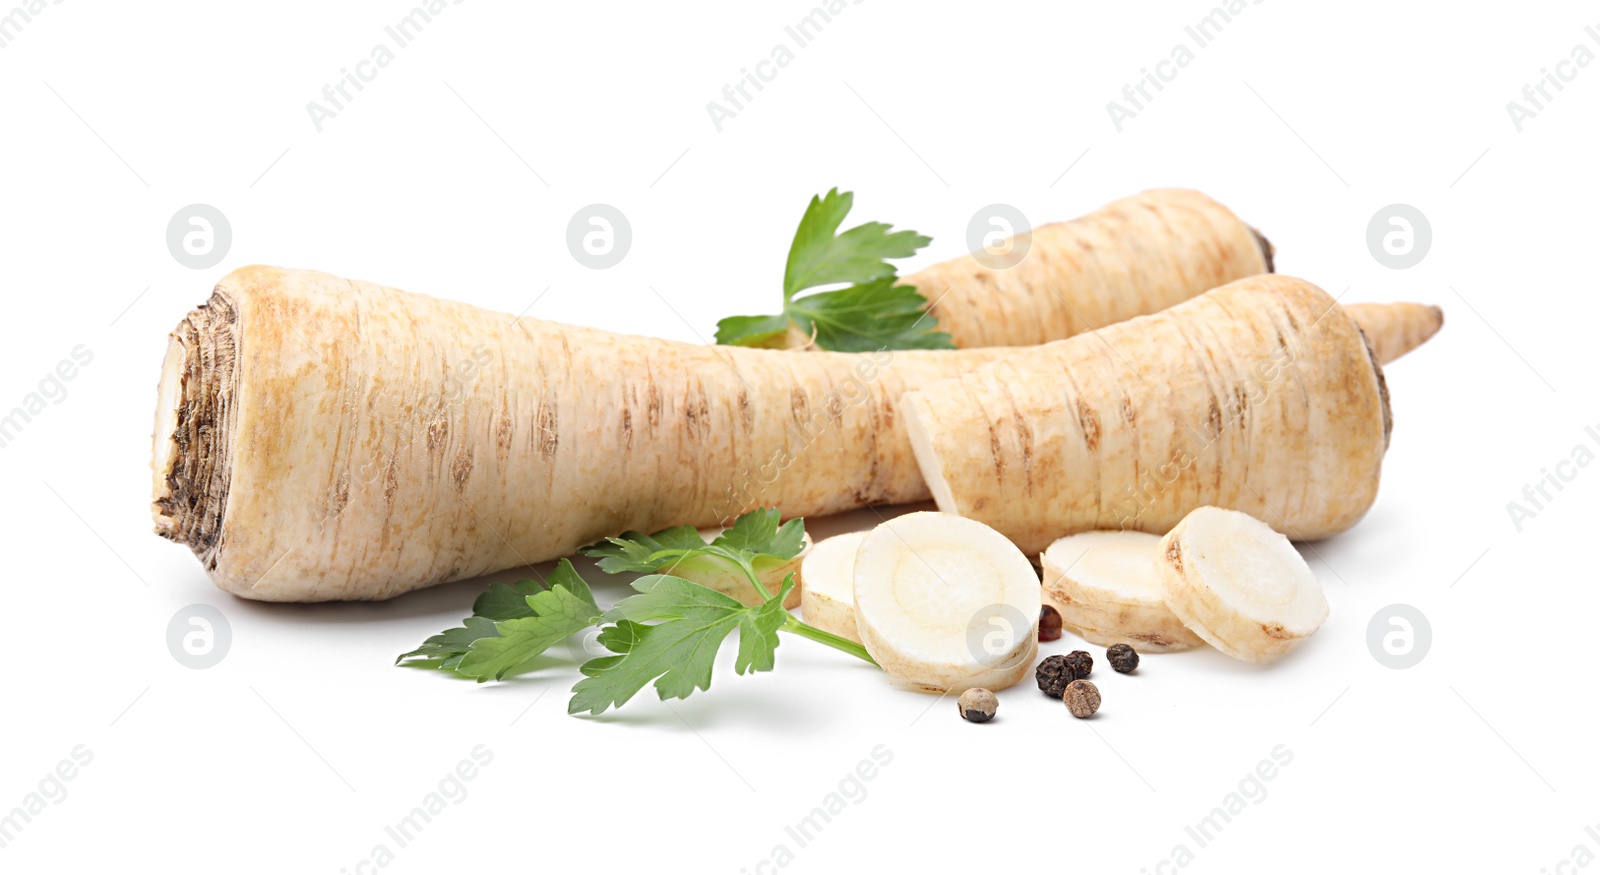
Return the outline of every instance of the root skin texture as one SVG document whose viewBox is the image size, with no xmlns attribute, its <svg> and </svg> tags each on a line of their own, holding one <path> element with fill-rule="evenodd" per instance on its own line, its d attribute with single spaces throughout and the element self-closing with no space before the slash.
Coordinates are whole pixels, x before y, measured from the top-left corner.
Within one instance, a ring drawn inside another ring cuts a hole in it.
<svg viewBox="0 0 1600 875">
<path fill-rule="evenodd" d="M 1270 271 L 1270 263 L 1257 232 L 1221 204 L 1196 190 L 1157 189 L 1119 200 L 1078 219 L 1044 225 L 1027 232 L 1029 250 L 1023 259 L 1010 267 L 988 267 L 969 255 L 938 264 L 904 278 L 932 303 L 930 310 L 958 347 L 1029 346 L 1068 337 L 1172 306 L 1230 281 Z"/>
<path fill-rule="evenodd" d="M 1374 502 L 1391 421 L 1382 372 L 1355 322 L 1320 288 L 1289 276 L 1264 275 L 1235 282 L 1160 313 L 1029 350 L 952 380 L 936 383 L 901 398 L 917 459 L 940 508 L 990 524 L 1032 555 L 1066 534 L 1099 529 L 1129 529 L 1163 534 L 1196 507 L 1211 505 L 1248 512 L 1297 540 L 1327 537 L 1353 526 Z"/>
</svg>

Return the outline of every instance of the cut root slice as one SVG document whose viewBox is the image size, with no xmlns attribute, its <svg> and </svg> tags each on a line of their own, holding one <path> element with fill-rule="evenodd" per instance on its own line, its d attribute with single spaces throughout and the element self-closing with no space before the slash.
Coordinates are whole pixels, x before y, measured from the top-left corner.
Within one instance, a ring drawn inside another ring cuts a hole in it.
<svg viewBox="0 0 1600 875">
<path fill-rule="evenodd" d="M 751 585 L 741 570 L 720 558 L 707 556 L 685 561 L 662 571 L 714 589 L 751 606 L 759 605 L 763 600 Z M 800 553 L 788 560 L 769 559 L 756 561 L 755 569 L 762 584 L 772 594 L 778 593 L 786 576 L 792 573 L 796 575 L 796 584 L 784 601 L 784 608 L 793 608 L 801 604 L 803 586 L 802 564 L 814 546 L 807 533 Z M 699 530 L 701 537 L 708 542 L 721 535 L 724 529 L 714 527 Z"/>
<path fill-rule="evenodd" d="M 922 511 L 891 519 L 869 533 L 858 548 L 854 570 L 854 597 L 859 635 L 866 649 L 900 687 L 935 693 L 959 693 L 976 686 L 996 690 L 1012 686 L 1028 674 L 1037 651 L 1037 631 L 1041 602 L 1039 581 L 1028 559 L 1006 538 L 984 524 L 949 514 Z"/>
<path fill-rule="evenodd" d="M 1097 645 L 1127 644 L 1144 653 L 1186 650 L 1205 644 L 1203 640 L 1188 629 L 1165 603 L 1156 563 L 1161 537 L 1152 534 L 1129 531 L 1097 531 L 1069 536 L 1056 541 L 1041 555 L 1045 601 L 1057 609 L 1065 623 L 1086 640 Z"/>
<path fill-rule="evenodd" d="M 1321 587 L 1305 561 L 1283 535 L 1246 513 L 1205 506 L 1190 513 L 1161 542 L 1157 565 L 1167 606 L 1192 630 L 1212 646 L 1239 660 L 1264 663 L 1278 658 L 1317 630 L 1328 616 L 1328 605 Z"/>
<path fill-rule="evenodd" d="M 805 582 L 801 600 L 801 610 L 805 623 L 860 644 L 854 601 L 854 567 L 859 547 L 867 536 L 868 532 L 853 532 L 827 538 L 815 544 L 801 563 L 801 576 Z"/>
</svg>

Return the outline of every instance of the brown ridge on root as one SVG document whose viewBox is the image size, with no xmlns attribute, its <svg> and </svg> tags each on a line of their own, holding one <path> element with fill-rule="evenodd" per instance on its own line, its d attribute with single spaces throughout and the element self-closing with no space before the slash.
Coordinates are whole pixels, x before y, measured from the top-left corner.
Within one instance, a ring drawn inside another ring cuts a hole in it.
<svg viewBox="0 0 1600 875">
<path fill-rule="evenodd" d="M 1371 341 L 1357 322 L 1357 330 L 1365 345 L 1377 379 L 1382 412 L 1384 432 L 1384 448 L 1387 452 L 1389 446 L 1393 423 L 1392 411 L 1385 376 L 1381 362 Z"/>
<path fill-rule="evenodd" d="M 1249 226 L 1251 232 L 1255 238 L 1266 266 L 1265 273 L 1275 273 L 1275 248 L 1269 239 L 1253 226 Z"/>
</svg>

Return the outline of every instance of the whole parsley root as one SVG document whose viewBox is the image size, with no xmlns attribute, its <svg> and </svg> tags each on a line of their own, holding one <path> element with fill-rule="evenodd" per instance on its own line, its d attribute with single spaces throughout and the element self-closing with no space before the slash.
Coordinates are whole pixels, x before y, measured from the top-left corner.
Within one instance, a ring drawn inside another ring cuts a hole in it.
<svg viewBox="0 0 1600 875">
<path fill-rule="evenodd" d="M 996 251 L 1028 249 L 1020 261 L 989 266 L 965 255 L 904 276 L 903 283 L 926 291 L 932 300 L 929 313 L 956 347 L 1030 346 L 1066 338 L 1159 311 L 1236 280 L 1273 271 L 1273 245 L 1223 205 L 1196 190 L 1157 189 L 1120 199 L 1078 219 L 1041 225 L 1005 241 Z M 1443 323 L 1440 308 L 1417 304 L 1353 304 L 1348 310 L 1372 341 L 1380 362 L 1386 364 L 1429 339 Z"/>
<path fill-rule="evenodd" d="M 1015 251 L 1025 242 L 1027 254 L 1015 264 L 985 265 L 966 255 L 908 274 L 904 282 L 930 291 L 932 316 L 958 347 L 1030 346 L 1065 338 L 1164 309 L 1234 280 L 1271 271 L 1270 245 L 1224 205 L 1195 190 L 1157 189 L 1120 199 L 1077 219 L 1040 225 L 1007 241 L 995 251 Z"/>
<path fill-rule="evenodd" d="M 963 376 L 909 392 L 900 400 L 916 456 L 940 509 L 987 523 L 1033 555 L 1064 535 L 1091 530 L 1130 529 L 1163 534 L 1199 506 L 1242 510 L 1306 541 L 1327 537 L 1353 526 L 1375 501 L 1392 418 L 1383 372 L 1356 324 L 1329 295 L 1309 282 L 1279 275 L 1265 275 L 1235 282 L 1152 316 L 1027 350 Z"/>
<path fill-rule="evenodd" d="M 315 272 L 249 266 L 233 272 L 174 332 L 163 368 L 154 450 L 154 514 L 157 532 L 191 548 L 216 584 L 243 597 L 284 602 L 388 598 L 416 588 L 558 558 L 607 536 L 686 525 L 717 526 L 756 506 L 778 506 L 789 516 L 821 515 L 861 506 L 915 502 L 928 497 L 896 404 L 903 391 L 1002 357 L 1007 350 L 913 351 L 853 354 L 716 347 L 623 335 L 514 316 Z"/>
</svg>

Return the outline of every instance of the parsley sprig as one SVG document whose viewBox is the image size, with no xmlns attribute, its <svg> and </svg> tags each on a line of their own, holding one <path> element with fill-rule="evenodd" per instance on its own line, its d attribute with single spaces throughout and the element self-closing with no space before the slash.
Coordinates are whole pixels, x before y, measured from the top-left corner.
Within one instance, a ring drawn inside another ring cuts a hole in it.
<svg viewBox="0 0 1600 875">
<path fill-rule="evenodd" d="M 762 584 L 759 571 L 797 556 L 803 547 L 804 525 L 800 519 L 781 524 L 776 509 L 761 509 L 741 516 L 733 526 L 709 543 L 692 527 L 678 527 L 647 535 L 633 531 L 584 549 L 606 573 L 645 572 L 631 587 L 637 592 L 604 611 L 570 561 L 563 559 L 546 583 L 526 580 L 511 584 L 494 584 L 474 602 L 474 615 L 398 658 L 398 662 L 440 669 L 483 682 L 529 671 L 550 647 L 593 626 L 602 627 L 595 640 L 612 654 L 583 662 L 568 712 L 597 714 L 622 705 L 652 683 L 660 699 L 682 698 L 709 688 L 715 656 L 729 636 L 738 632 L 737 674 L 772 670 L 781 632 L 796 634 L 873 663 L 863 646 L 804 624 L 782 607 L 795 582 L 791 573 L 776 594 Z M 736 567 L 761 598 L 754 606 L 672 573 L 689 573 L 706 562 Z"/>
<path fill-rule="evenodd" d="M 773 316 L 732 316 L 719 321 L 716 339 L 719 344 L 765 347 L 786 347 L 792 327 L 823 349 L 858 352 L 888 349 L 954 349 L 953 341 L 924 312 L 928 300 L 912 286 L 897 284 L 896 268 L 887 260 L 909 257 L 932 240 L 913 231 L 894 231 L 888 223 L 869 222 L 839 233 L 842 222 L 853 206 L 853 194 L 832 189 L 825 196 L 813 197 L 799 225 L 788 256 L 783 285 L 783 312 Z M 800 296 L 801 292 L 839 284 L 843 287 Z"/>
</svg>

